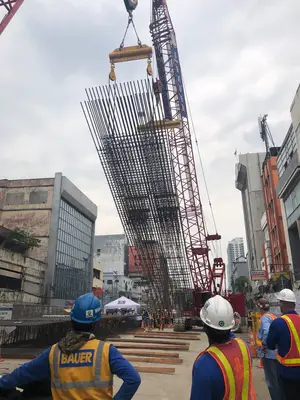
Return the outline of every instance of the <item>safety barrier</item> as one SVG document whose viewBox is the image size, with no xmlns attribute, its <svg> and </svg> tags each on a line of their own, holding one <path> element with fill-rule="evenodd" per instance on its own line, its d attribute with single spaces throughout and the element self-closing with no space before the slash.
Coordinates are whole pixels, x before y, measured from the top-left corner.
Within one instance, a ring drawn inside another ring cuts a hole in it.
<svg viewBox="0 0 300 400">
<path fill-rule="evenodd" d="M 257 357 L 257 336 L 259 328 L 261 315 L 259 312 L 252 312 L 250 313 L 251 321 L 251 327 L 249 337 L 250 335 L 250 347 L 252 355 L 252 357 Z"/>
</svg>

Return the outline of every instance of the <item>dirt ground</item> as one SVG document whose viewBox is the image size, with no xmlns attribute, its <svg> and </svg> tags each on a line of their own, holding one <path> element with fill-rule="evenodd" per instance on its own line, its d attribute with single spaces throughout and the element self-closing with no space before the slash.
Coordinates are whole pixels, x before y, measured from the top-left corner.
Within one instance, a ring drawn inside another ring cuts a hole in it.
<svg viewBox="0 0 300 400">
<path fill-rule="evenodd" d="M 190 341 L 190 350 L 187 352 L 180 352 L 180 356 L 183 360 L 183 365 L 175 365 L 176 371 L 174 375 L 169 375 L 145 373 L 141 373 L 142 383 L 134 398 L 136 400 L 188 400 L 190 396 L 192 369 L 193 364 L 195 359 L 199 353 L 208 346 L 207 338 L 205 334 L 201 332 L 201 341 Z M 258 360 L 254 359 L 253 373 L 255 388 L 257 396 L 257 400 L 266 400 L 270 398 L 265 382 L 263 369 L 258 368 Z M 119 387 L 121 382 L 117 377 L 115 380 L 115 392 Z M 247 336 L 245 335 L 240 335 L 246 340 Z M 143 364 L 134 363 L 138 366 Z"/>
</svg>

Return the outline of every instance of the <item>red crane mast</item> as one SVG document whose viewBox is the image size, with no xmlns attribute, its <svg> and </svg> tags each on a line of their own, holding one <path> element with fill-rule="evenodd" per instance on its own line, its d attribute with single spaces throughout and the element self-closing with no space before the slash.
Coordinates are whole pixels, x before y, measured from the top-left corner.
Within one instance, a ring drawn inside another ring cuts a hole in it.
<svg viewBox="0 0 300 400">
<path fill-rule="evenodd" d="M 181 120 L 180 127 L 172 130 L 170 141 L 180 210 L 181 221 L 186 247 L 186 251 L 195 291 L 196 292 L 221 293 L 224 273 L 223 259 L 216 259 L 212 269 L 210 264 L 209 255 L 208 240 L 217 240 L 221 238 L 219 234 L 207 236 L 202 205 L 196 172 L 191 133 L 185 96 L 178 50 L 175 33 L 167 5 L 166 0 L 152 0 L 152 15 L 150 27 L 156 58 L 165 115 L 165 120 Z"/>
<path fill-rule="evenodd" d="M 0 35 L 1 35 L 10 22 L 24 1 L 25 0 L 0 0 L 0 7 L 3 7 L 6 11 L 6 13 L 0 23 Z"/>
</svg>

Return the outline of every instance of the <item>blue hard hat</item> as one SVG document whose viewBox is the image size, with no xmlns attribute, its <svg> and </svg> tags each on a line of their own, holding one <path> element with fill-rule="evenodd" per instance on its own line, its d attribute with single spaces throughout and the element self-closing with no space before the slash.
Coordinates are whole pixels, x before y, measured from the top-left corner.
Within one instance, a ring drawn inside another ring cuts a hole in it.
<svg viewBox="0 0 300 400">
<path fill-rule="evenodd" d="M 98 298 L 91 293 L 88 293 L 81 296 L 76 299 L 71 312 L 71 320 L 80 323 L 85 324 L 89 324 L 97 322 L 101 319 L 101 304 Z"/>
</svg>

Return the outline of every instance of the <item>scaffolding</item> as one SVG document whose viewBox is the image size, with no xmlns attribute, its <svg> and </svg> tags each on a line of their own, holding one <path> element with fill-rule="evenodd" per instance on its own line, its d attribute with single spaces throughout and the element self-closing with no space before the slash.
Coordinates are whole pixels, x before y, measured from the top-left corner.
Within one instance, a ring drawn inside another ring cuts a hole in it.
<svg viewBox="0 0 300 400">
<path fill-rule="evenodd" d="M 87 100 L 82 103 L 82 108 L 106 177 L 129 244 L 137 249 L 143 269 L 142 273 L 150 285 L 150 298 L 157 308 L 162 308 L 183 310 L 186 295 L 192 291 L 191 275 L 185 249 L 185 242 L 181 220 L 179 202 L 176 190 L 176 184 L 170 139 L 175 126 L 180 125 L 180 121 L 165 121 L 163 109 L 150 80 L 122 83 L 86 89 Z"/>
</svg>

